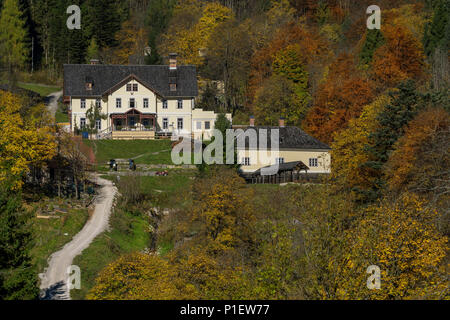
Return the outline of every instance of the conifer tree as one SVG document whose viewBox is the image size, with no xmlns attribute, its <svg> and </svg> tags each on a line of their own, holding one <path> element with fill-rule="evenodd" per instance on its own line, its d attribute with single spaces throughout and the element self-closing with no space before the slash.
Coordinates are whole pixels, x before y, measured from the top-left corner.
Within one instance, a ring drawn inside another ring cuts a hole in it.
<svg viewBox="0 0 450 320">
<path fill-rule="evenodd" d="M 384 42 L 384 38 L 380 30 L 376 29 L 371 29 L 373 30 L 367 30 L 365 41 L 360 53 L 360 62 L 362 65 L 366 65 L 371 64 L 374 53 Z"/>
<path fill-rule="evenodd" d="M 19 6 L 19 0 L 5 0 L 0 16 L 0 58 L 5 66 L 6 65 L 10 74 L 17 68 L 22 68 L 24 67 L 29 55 L 29 49 L 26 44 L 27 40 L 27 32 L 25 26 L 25 22 L 23 18 L 23 13 Z"/>
<path fill-rule="evenodd" d="M 15 192 L 11 192 L 4 182 L 0 187 L 0 300 L 24 300 L 37 299 L 39 292 L 37 281 L 36 272 L 32 267 L 29 252 L 29 247 L 32 237 L 28 227 L 29 216 L 22 210 L 20 195 Z"/>
<path fill-rule="evenodd" d="M 420 108 L 422 99 L 421 95 L 416 90 L 415 81 L 409 80 L 400 84 L 397 90 L 390 94 L 392 103 L 386 105 L 384 109 L 379 114 L 377 118 L 379 125 L 378 129 L 369 135 L 369 143 L 365 148 L 369 155 L 369 161 L 363 165 L 371 169 L 375 181 L 373 192 L 369 192 L 368 196 L 368 200 L 375 200 L 380 196 L 385 184 L 383 174 L 384 164 L 388 161 L 390 154 L 394 149 L 394 145 L 403 134 L 407 124 L 415 117 Z"/>
</svg>

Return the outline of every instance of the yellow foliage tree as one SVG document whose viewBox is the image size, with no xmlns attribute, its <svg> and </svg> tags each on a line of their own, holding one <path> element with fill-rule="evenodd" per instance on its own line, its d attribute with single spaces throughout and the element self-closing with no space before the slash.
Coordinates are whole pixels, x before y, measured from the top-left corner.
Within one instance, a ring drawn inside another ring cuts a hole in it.
<svg viewBox="0 0 450 320">
<path fill-rule="evenodd" d="M 367 152 L 364 149 L 369 142 L 368 138 L 370 134 L 378 125 L 376 119 L 378 114 L 389 101 L 389 99 L 385 94 L 376 99 L 373 103 L 364 108 L 360 117 L 350 120 L 349 127 L 336 135 L 332 147 L 332 178 L 336 180 L 338 187 L 342 190 L 349 190 L 357 201 L 361 195 L 359 191 L 369 188 L 371 184 L 371 177 L 368 169 L 361 166 L 369 160 Z"/>
<path fill-rule="evenodd" d="M 21 116 L 21 110 L 23 101 L 18 97 L 10 93 L 4 91 L 0 91 L 0 182 L 7 180 L 11 182 L 14 189 L 20 188 L 23 183 L 21 178 L 28 170 L 30 165 L 36 165 L 52 158 L 55 154 L 56 145 L 52 130 L 47 124 L 43 105 L 31 107 L 27 110 L 27 117 Z"/>
<path fill-rule="evenodd" d="M 336 264 L 336 273 L 342 276 L 337 293 L 336 299 L 442 299 L 448 297 L 448 289 L 449 283 L 444 263 L 447 247 L 448 239 L 440 234 L 435 226 L 436 212 L 426 207 L 424 202 L 417 196 L 412 194 L 403 194 L 396 203 L 392 204 L 390 200 L 386 200 L 380 205 L 373 205 L 365 210 L 364 216 L 357 226 L 348 232 L 348 242 L 352 244 L 351 249 L 346 260 Z M 368 289 L 367 280 L 370 275 L 366 273 L 368 267 L 373 265 L 378 266 L 381 271 L 381 284 L 380 289 Z"/>
<path fill-rule="evenodd" d="M 185 28 L 178 27 L 176 23 L 169 29 L 168 34 L 164 37 L 161 51 L 166 55 L 172 52 L 178 53 L 182 63 L 186 64 L 190 64 L 198 66 L 202 65 L 203 59 L 200 54 L 200 50 L 207 49 L 207 45 L 211 36 L 215 31 L 218 26 L 227 21 L 231 20 L 234 16 L 232 10 L 214 2 L 204 5 L 199 20 L 189 28 Z M 189 8 L 192 3 L 180 3 L 175 10 L 173 20 L 177 19 L 177 14 Z"/>
</svg>

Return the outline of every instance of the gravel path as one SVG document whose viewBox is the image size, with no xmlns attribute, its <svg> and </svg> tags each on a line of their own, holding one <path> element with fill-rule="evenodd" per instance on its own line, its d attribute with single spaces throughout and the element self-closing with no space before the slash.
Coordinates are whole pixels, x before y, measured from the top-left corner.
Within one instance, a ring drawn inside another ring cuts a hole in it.
<svg viewBox="0 0 450 320">
<path fill-rule="evenodd" d="M 47 105 L 48 109 L 53 117 L 54 117 L 58 108 L 58 101 L 62 95 L 64 91 L 61 91 L 52 93 L 48 96 L 47 97 Z"/>
<path fill-rule="evenodd" d="M 68 290 L 66 282 L 68 277 L 67 270 L 72 264 L 73 259 L 89 246 L 94 239 L 107 228 L 115 194 L 117 190 L 114 186 L 111 181 L 100 178 L 96 176 L 94 181 L 101 187 L 94 202 L 95 209 L 93 214 L 80 232 L 68 243 L 59 251 L 51 255 L 49 259 L 49 266 L 41 276 L 41 299 L 46 300 L 70 300 L 70 290 Z M 81 277 L 83 277 L 83 270 L 81 270 Z"/>
</svg>

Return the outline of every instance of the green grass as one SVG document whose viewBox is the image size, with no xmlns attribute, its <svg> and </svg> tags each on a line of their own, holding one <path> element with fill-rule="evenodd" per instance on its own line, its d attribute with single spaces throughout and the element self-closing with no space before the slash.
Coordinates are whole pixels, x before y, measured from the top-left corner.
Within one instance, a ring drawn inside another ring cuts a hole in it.
<svg viewBox="0 0 450 320">
<path fill-rule="evenodd" d="M 58 108 L 56 112 L 55 117 L 56 123 L 68 123 L 69 121 L 69 119 L 68 114 L 63 111 L 63 105 L 60 103 L 58 103 Z"/>
<path fill-rule="evenodd" d="M 111 231 L 105 232 L 96 238 L 91 245 L 75 258 L 73 264 L 79 266 L 81 271 L 81 290 L 71 290 L 71 295 L 72 299 L 84 299 L 86 295 L 95 284 L 95 280 L 102 269 L 125 254 L 143 250 L 149 246 L 150 237 L 147 219 L 142 215 L 134 215 L 131 213 L 117 208 L 110 219 Z"/>
<path fill-rule="evenodd" d="M 52 93 L 62 90 L 61 89 L 60 87 L 42 85 L 36 84 L 22 83 L 18 83 L 18 86 L 24 89 L 26 89 L 37 93 L 43 97 L 46 97 Z"/>
<path fill-rule="evenodd" d="M 93 148 L 95 153 L 97 162 L 99 165 L 103 165 L 111 159 L 126 159 L 133 158 L 143 155 L 134 161 L 138 164 L 171 164 L 170 150 L 171 148 L 171 141 L 165 140 L 127 140 L 129 141 L 121 140 L 100 140 L 96 141 L 85 141 L 86 144 Z M 159 154 L 156 155 L 152 154 L 158 152 Z"/>
<path fill-rule="evenodd" d="M 59 218 L 57 219 L 41 219 L 35 218 L 33 219 L 32 228 L 34 234 L 35 244 L 31 251 L 32 260 L 35 266 L 36 265 L 39 272 L 42 272 L 45 267 L 47 267 L 47 260 L 51 254 L 59 250 L 67 243 L 71 241 L 73 237 L 83 228 L 88 218 L 88 213 L 87 209 L 71 209 L 66 213 L 58 214 Z"/>
</svg>

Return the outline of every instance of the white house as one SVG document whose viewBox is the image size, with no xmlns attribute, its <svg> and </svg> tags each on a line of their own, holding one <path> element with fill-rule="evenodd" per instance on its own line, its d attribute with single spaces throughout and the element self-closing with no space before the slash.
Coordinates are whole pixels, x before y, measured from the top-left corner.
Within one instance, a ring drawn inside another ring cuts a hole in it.
<svg viewBox="0 0 450 320">
<path fill-rule="evenodd" d="M 64 103 L 69 105 L 70 122 L 72 132 L 77 128 L 82 130 L 88 123 L 87 111 L 91 108 L 98 107 L 101 114 L 105 115 L 105 119 L 95 119 L 95 126 L 98 132 L 97 138 L 128 139 L 153 139 L 157 135 L 185 136 L 196 135 L 210 136 L 215 124 L 217 114 L 195 108 L 195 100 L 198 94 L 197 77 L 195 66 L 177 66 L 176 54 L 170 54 L 170 65 L 144 65 L 134 66 L 112 65 L 104 65 L 94 62 L 88 65 L 78 65 L 70 64 L 64 65 Z M 227 116 L 231 122 L 231 114 Z"/>
</svg>

